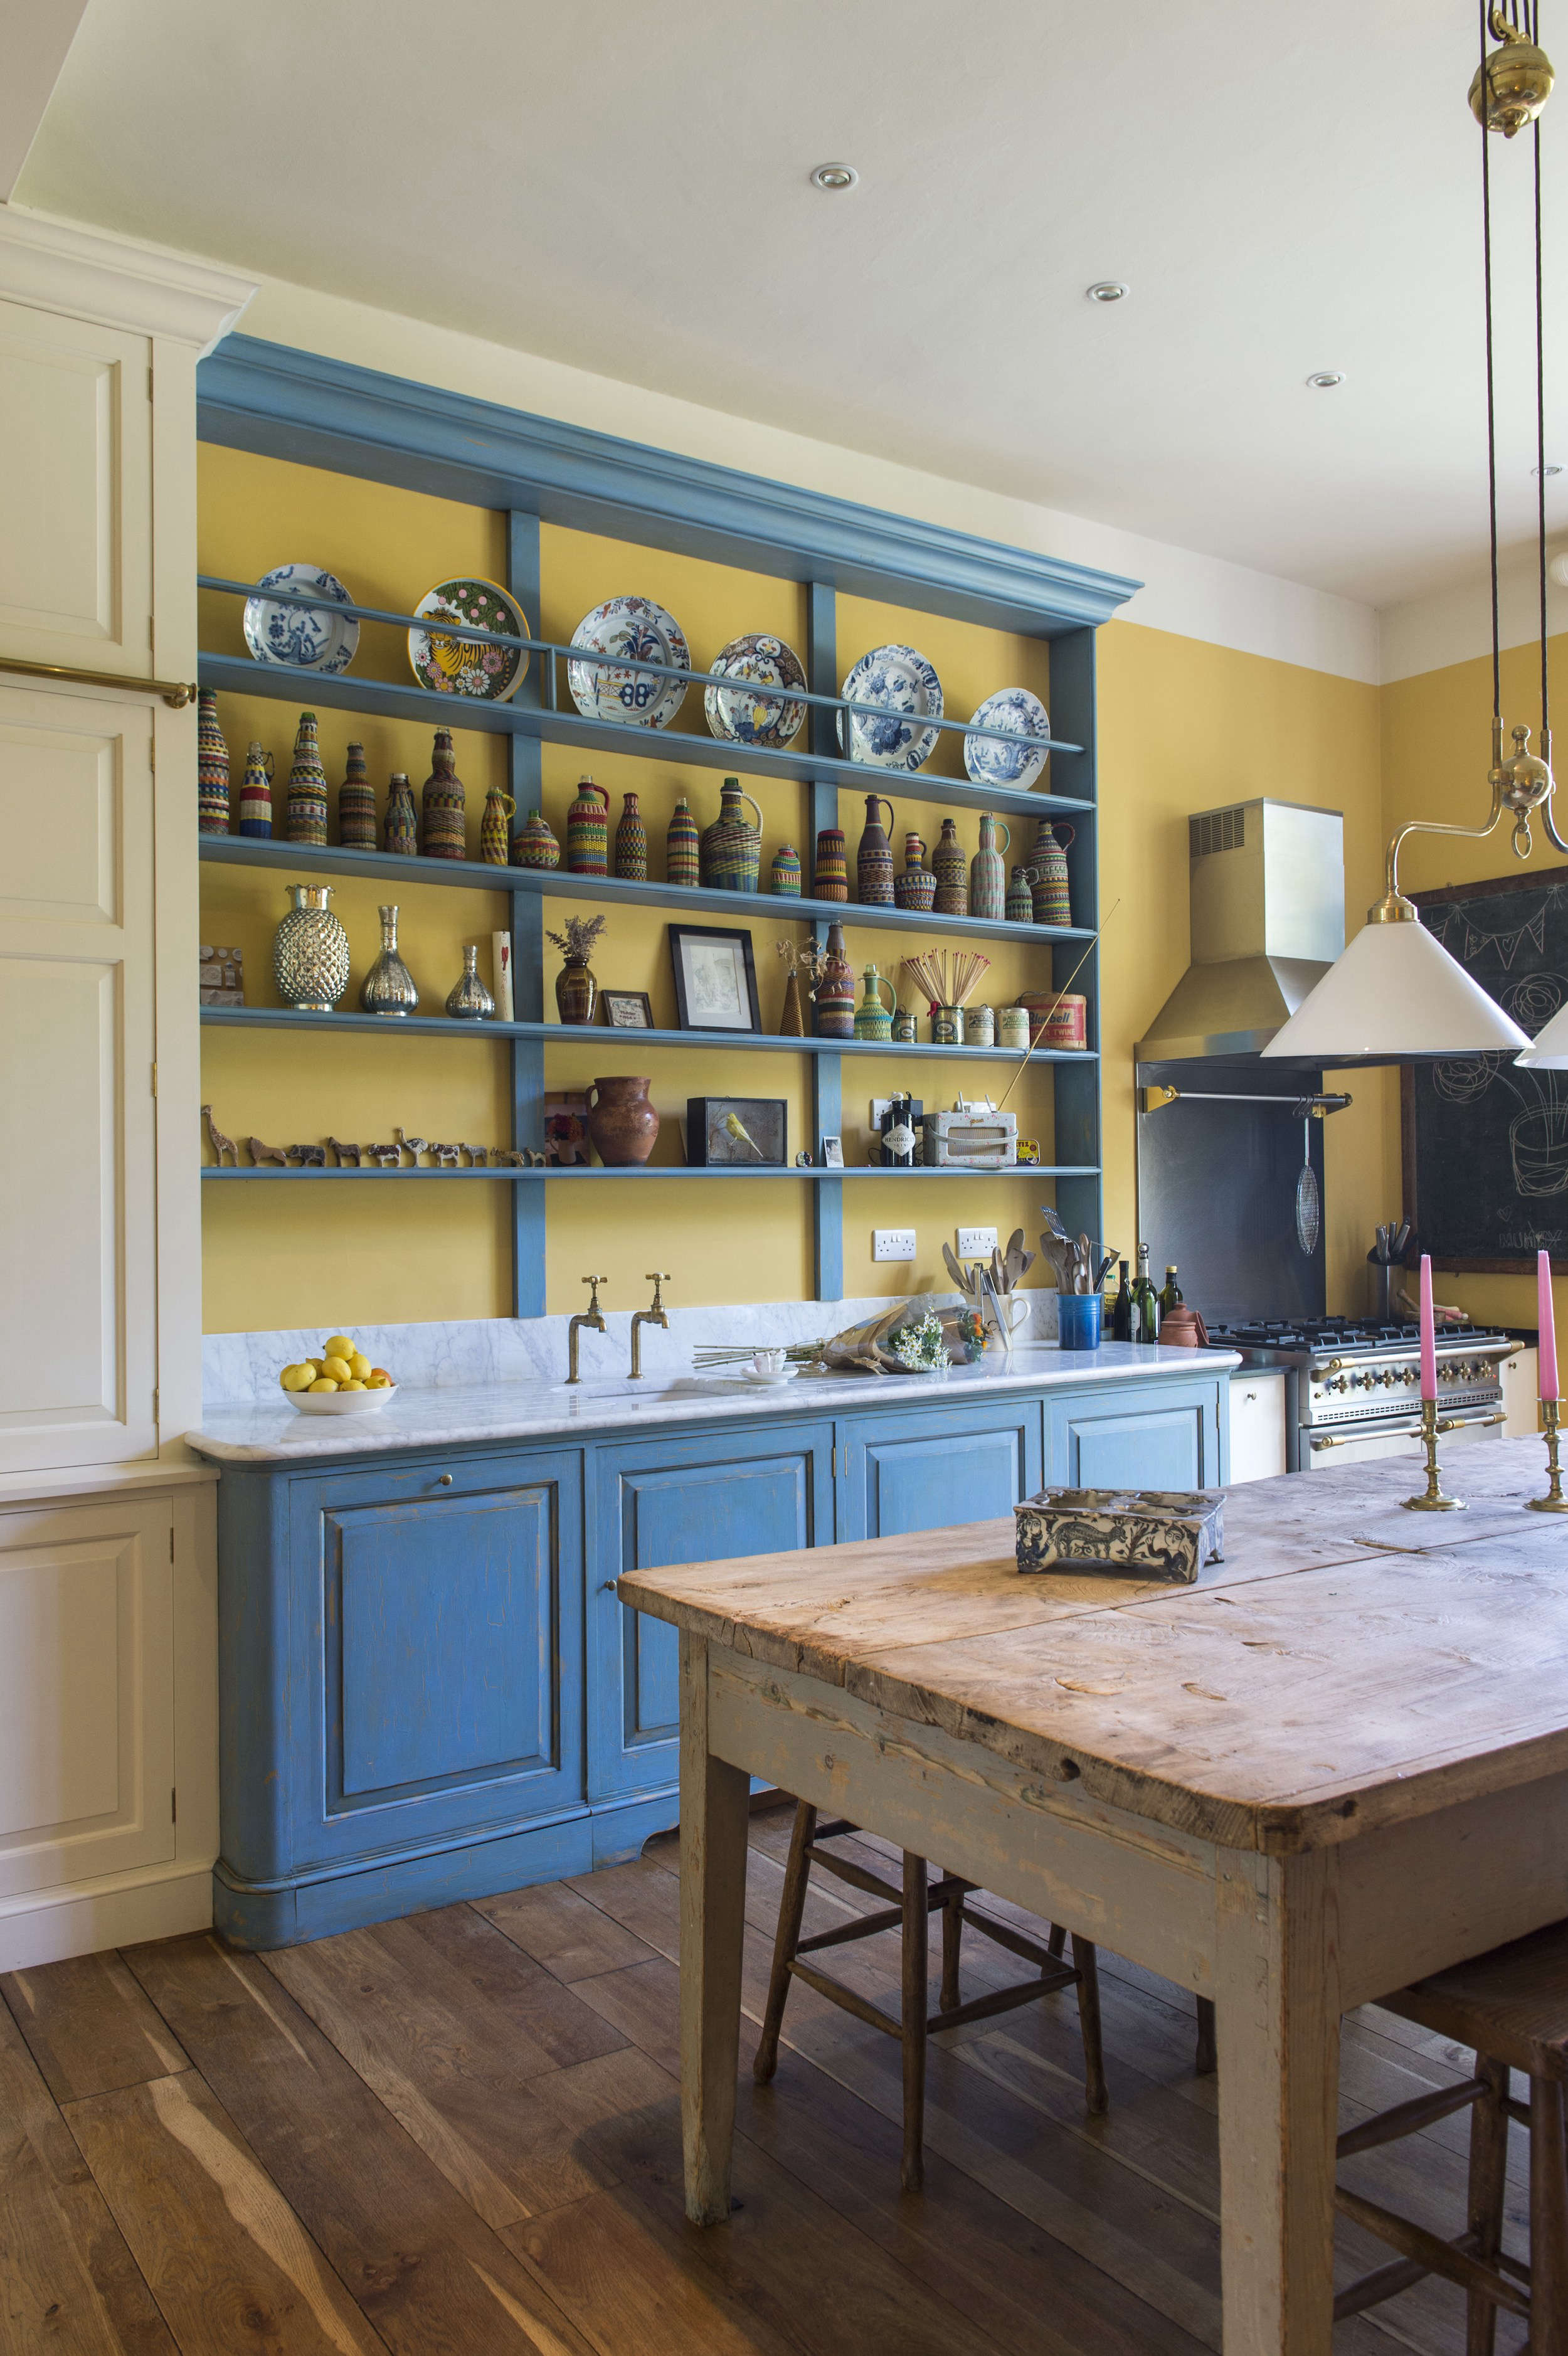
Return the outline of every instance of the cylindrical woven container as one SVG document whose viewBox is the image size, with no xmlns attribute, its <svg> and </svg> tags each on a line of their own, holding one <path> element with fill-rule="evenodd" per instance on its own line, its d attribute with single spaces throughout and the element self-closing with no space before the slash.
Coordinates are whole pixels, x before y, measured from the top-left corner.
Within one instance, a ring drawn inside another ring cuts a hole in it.
<svg viewBox="0 0 1568 2356">
<path fill-rule="evenodd" d="M 702 832 L 700 849 L 700 880 L 709 888 L 753 893 L 758 889 L 762 840 L 762 813 L 754 799 L 741 787 L 738 778 L 727 777 L 722 781 L 720 815 Z M 749 803 L 756 817 L 755 826 L 744 815 L 742 803 Z"/>
<path fill-rule="evenodd" d="M 378 848 L 378 819 L 375 791 L 368 779 L 364 744 L 351 742 L 347 748 L 345 776 L 338 789 L 339 842 L 343 847 Z"/>
<path fill-rule="evenodd" d="M 604 877 L 608 872 L 608 792 L 585 776 L 580 781 L 578 792 L 568 810 L 566 846 L 567 869 L 570 873 Z"/>
<path fill-rule="evenodd" d="M 829 926 L 824 966 L 814 991 L 816 1033 L 818 1036 L 851 1039 L 855 1036 L 855 975 L 846 955 L 842 927 L 836 922 Z"/>
<path fill-rule="evenodd" d="M 229 830 L 230 758 L 217 716 L 217 698 L 214 691 L 199 691 L 197 700 L 197 748 L 198 834 L 228 835 Z"/>
<path fill-rule="evenodd" d="M 316 719 L 314 712 L 301 712 L 287 792 L 286 832 L 289 842 L 313 847 L 327 846 L 327 782 L 318 750 Z"/>
<path fill-rule="evenodd" d="M 968 915 L 968 862 L 951 818 L 944 818 L 938 841 L 931 856 L 931 864 L 936 879 L 934 907 L 937 914 L 958 916 Z"/>
<path fill-rule="evenodd" d="M 614 851 L 614 874 L 621 880 L 645 882 L 648 880 L 647 838 L 641 816 L 637 792 L 627 790 L 624 797 L 624 811 L 616 830 Z"/>
<path fill-rule="evenodd" d="M 464 787 L 455 772 L 452 732 L 443 729 L 435 733 L 432 758 L 433 768 L 422 789 L 422 851 L 426 857 L 460 861 L 465 859 Z"/>
<path fill-rule="evenodd" d="M 514 837 L 511 863 L 535 871 L 556 871 L 560 864 L 560 847 L 541 811 L 536 809 L 529 811 L 524 825 Z"/>
<path fill-rule="evenodd" d="M 667 833 L 667 881 L 673 885 L 697 887 L 700 879 L 699 833 L 687 799 L 683 797 L 677 801 Z"/>
<path fill-rule="evenodd" d="M 819 900 L 847 904 L 848 894 L 845 838 L 842 829 L 827 828 L 819 830 L 816 840 L 814 876 L 813 896 Z"/>
<path fill-rule="evenodd" d="M 383 824 L 383 850 L 390 855 L 415 856 L 418 851 L 418 822 L 411 784 L 407 773 L 392 773 L 389 779 L 388 798 Z"/>
<path fill-rule="evenodd" d="M 799 898 L 802 894 L 802 867 L 799 856 L 792 845 L 784 844 L 775 852 L 771 866 L 771 890 L 774 895 Z"/>
</svg>

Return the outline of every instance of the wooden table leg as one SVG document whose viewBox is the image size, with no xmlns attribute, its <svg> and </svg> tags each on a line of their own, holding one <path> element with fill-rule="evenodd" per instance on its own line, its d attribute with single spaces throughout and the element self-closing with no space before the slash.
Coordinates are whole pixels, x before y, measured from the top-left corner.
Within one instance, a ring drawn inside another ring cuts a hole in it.
<svg viewBox="0 0 1568 2356">
<path fill-rule="evenodd" d="M 1276 1858 L 1222 1848 L 1218 1854 L 1216 1923 L 1224 2356 L 1329 2356 L 1332 2336 L 1334 2186 L 1339 2029 L 1334 1851 Z"/>
<path fill-rule="evenodd" d="M 683 1629 L 680 1634 L 680 1974 L 682 2112 L 686 2208 L 692 2222 L 708 2225 L 728 2220 L 738 2058 L 750 1782 L 746 1772 L 710 1755 L 708 1745 L 708 1644 Z"/>
</svg>

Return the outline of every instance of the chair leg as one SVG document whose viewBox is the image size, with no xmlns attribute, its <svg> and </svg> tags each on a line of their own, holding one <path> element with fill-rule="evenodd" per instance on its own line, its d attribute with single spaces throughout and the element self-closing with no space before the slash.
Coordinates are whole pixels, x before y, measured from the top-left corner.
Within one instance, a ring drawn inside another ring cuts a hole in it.
<svg viewBox="0 0 1568 2356">
<path fill-rule="evenodd" d="M 956 2008 L 961 2001 L 960 1984 L 960 1965 L 963 1925 L 963 1892 L 961 1889 L 948 1898 L 942 1910 L 942 1967 L 939 2008 L 944 2012 Z"/>
<path fill-rule="evenodd" d="M 1532 2077 L 1531 2083 L 1531 2356 L 1568 2356 L 1568 2148 L 1564 2127 L 1564 2089 L 1561 2081 Z"/>
<path fill-rule="evenodd" d="M 1215 2008 L 1213 2000 L 1198 1996 L 1196 1999 L 1196 2019 L 1195 2072 L 1199 2075 L 1213 2074 L 1217 2066 L 1217 2054 L 1215 2027 Z"/>
<path fill-rule="evenodd" d="M 1048 1949 L 1051 1955 L 1059 1961 L 1063 1955 L 1067 1933 L 1063 1926 L 1052 1923 L 1049 1928 Z"/>
<path fill-rule="evenodd" d="M 902 1962 L 901 2029 L 903 2091 L 903 2147 L 901 2176 L 903 2188 L 908 2193 L 922 2190 L 923 2180 L 923 2122 L 928 1997 L 928 1922 L 926 1859 L 906 1851 L 903 1858 L 901 1946 Z"/>
<path fill-rule="evenodd" d="M 1500 2248 L 1505 2202 L 1509 2123 L 1509 2073 L 1507 2067 L 1477 2052 L 1476 2074 L 1486 2080 L 1489 2091 L 1473 2105 L 1470 2126 L 1467 2221 L 1476 2258 L 1494 2266 Z M 1467 2293 L 1466 2356 L 1493 2356 L 1498 2309 L 1495 2303 L 1473 2291 Z"/>
<path fill-rule="evenodd" d="M 810 1870 L 807 1852 L 814 1837 L 817 1815 L 816 1808 L 803 1802 L 797 1802 L 781 1901 L 764 2019 L 753 2065 L 753 2076 L 758 2083 L 767 2083 L 775 2072 L 782 2022 L 792 1975 L 789 1968 L 799 1939 Z"/>
<path fill-rule="evenodd" d="M 1108 2094 L 1104 2071 L 1096 1951 L 1093 1944 L 1074 1933 L 1072 1937 L 1072 1964 L 1080 1975 L 1077 1994 L 1084 2066 L 1086 2104 L 1091 2113 L 1103 2113 L 1108 2109 Z"/>
</svg>

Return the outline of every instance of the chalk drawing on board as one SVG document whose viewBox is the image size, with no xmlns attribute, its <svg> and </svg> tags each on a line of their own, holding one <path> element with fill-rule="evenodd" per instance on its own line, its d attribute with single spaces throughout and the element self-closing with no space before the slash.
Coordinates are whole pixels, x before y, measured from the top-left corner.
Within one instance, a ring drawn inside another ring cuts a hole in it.
<svg viewBox="0 0 1568 2356">
<path fill-rule="evenodd" d="M 1450 1103 L 1475 1104 L 1496 1085 L 1519 1107 L 1508 1124 L 1508 1144 L 1516 1191 L 1523 1197 L 1551 1196 L 1568 1191 L 1568 1109 L 1555 1072 L 1520 1068 L 1508 1050 L 1433 1065 L 1433 1089 Z M 1539 972 L 1525 976 L 1497 995 L 1500 1004 L 1526 1032 L 1534 1037 L 1562 1005 L 1568 985 L 1555 973 Z M 1527 936 L 1540 950 L 1545 906 L 1537 917 L 1507 936 L 1487 935 L 1467 925 L 1470 944 L 1466 963 L 1489 947 L 1508 965 Z"/>
</svg>

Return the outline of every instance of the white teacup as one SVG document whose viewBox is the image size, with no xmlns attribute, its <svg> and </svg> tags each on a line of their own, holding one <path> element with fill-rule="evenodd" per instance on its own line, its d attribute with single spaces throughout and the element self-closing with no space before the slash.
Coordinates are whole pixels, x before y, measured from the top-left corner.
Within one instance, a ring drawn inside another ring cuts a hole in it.
<svg viewBox="0 0 1568 2356">
<path fill-rule="evenodd" d="M 752 1363 L 755 1371 L 760 1375 L 774 1376 L 784 1372 L 787 1364 L 787 1353 L 782 1346 L 758 1350 L 754 1355 Z"/>
</svg>

